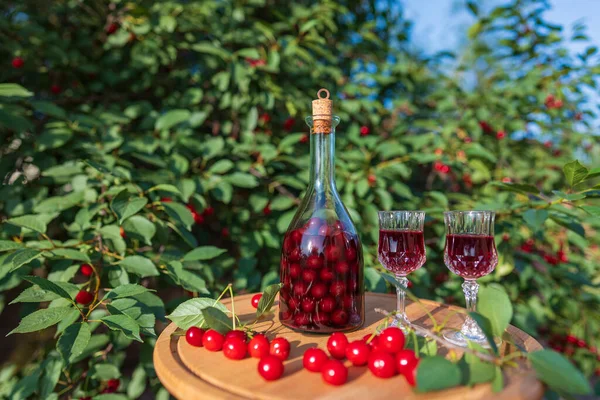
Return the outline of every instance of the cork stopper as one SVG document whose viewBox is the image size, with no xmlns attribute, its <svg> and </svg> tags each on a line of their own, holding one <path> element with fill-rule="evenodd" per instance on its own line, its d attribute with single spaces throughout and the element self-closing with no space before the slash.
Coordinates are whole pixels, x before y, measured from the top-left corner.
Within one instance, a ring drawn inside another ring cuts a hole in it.
<svg viewBox="0 0 600 400">
<path fill-rule="evenodd" d="M 331 133 L 332 123 L 332 100 L 329 99 L 330 94 L 327 89 L 322 88 L 317 93 L 317 99 L 312 101 L 313 130 L 312 133 L 322 133 L 327 134 Z"/>
</svg>

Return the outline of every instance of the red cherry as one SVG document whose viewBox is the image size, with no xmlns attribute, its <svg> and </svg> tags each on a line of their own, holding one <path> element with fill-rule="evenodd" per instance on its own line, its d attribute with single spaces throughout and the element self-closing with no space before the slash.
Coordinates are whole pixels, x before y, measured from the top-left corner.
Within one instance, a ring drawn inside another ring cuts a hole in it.
<svg viewBox="0 0 600 400">
<path fill-rule="evenodd" d="M 360 134 L 361 136 L 365 136 L 369 135 L 370 131 L 370 128 L 367 126 L 361 126 L 360 130 Z"/>
<path fill-rule="evenodd" d="M 308 289 L 307 285 L 303 282 L 298 282 L 294 284 L 293 290 L 293 294 L 297 297 L 301 297 L 305 295 L 307 293 Z"/>
<path fill-rule="evenodd" d="M 348 312 L 344 310 L 340 309 L 339 309 L 335 311 L 334 311 L 331 316 L 331 321 L 336 325 L 341 326 L 347 324 L 349 317 Z"/>
<path fill-rule="evenodd" d="M 161 202 L 166 203 L 170 203 L 172 202 L 172 198 L 170 197 L 162 197 L 160 200 Z"/>
<path fill-rule="evenodd" d="M 237 339 L 245 342 L 246 340 L 246 334 L 244 331 L 240 330 L 230 330 L 225 336 L 225 341 L 232 339 Z"/>
<path fill-rule="evenodd" d="M 552 142 L 549 140 L 544 142 L 544 146 L 547 148 L 551 148 L 552 146 Z"/>
<path fill-rule="evenodd" d="M 586 348 L 587 346 L 587 344 L 585 340 L 581 339 L 578 339 L 576 343 L 577 347 L 582 348 Z"/>
<path fill-rule="evenodd" d="M 299 229 L 297 229 L 293 231 L 290 236 L 292 240 L 296 243 L 300 243 L 302 240 L 302 231 Z"/>
<path fill-rule="evenodd" d="M 329 236 L 331 229 L 327 224 L 324 224 L 320 226 L 318 232 L 319 236 Z"/>
<path fill-rule="evenodd" d="M 323 267 L 324 262 L 322 256 L 317 255 L 313 254 L 314 255 L 309 256 L 307 260 L 306 264 L 309 268 L 318 269 L 322 267 Z"/>
<path fill-rule="evenodd" d="M 506 242 L 508 242 L 510 239 L 510 235 L 508 233 L 504 233 L 502 237 L 502 240 Z"/>
<path fill-rule="evenodd" d="M 311 298 L 307 298 L 309 297 L 305 298 L 301 301 L 301 307 L 304 312 L 309 313 L 313 312 L 315 308 L 315 301 Z"/>
<path fill-rule="evenodd" d="M 87 305 L 92 302 L 94 297 L 92 293 L 82 290 L 77 293 L 75 300 L 78 304 Z"/>
<path fill-rule="evenodd" d="M 290 343 L 285 338 L 279 337 L 274 339 L 270 344 L 269 351 L 270 355 L 277 357 L 282 361 L 287 359 L 289 355 L 290 349 Z"/>
<path fill-rule="evenodd" d="M 380 350 L 379 345 L 379 338 L 377 335 L 367 334 L 361 339 L 370 347 L 371 352 L 375 351 Z"/>
<path fill-rule="evenodd" d="M 330 316 L 328 313 L 322 312 L 320 312 L 313 317 L 313 322 L 317 324 L 326 325 L 330 322 Z"/>
<path fill-rule="evenodd" d="M 468 137 L 465 137 L 463 140 L 464 142 L 468 144 L 468 143 L 472 143 L 472 138 Z"/>
<path fill-rule="evenodd" d="M 330 292 L 334 297 L 338 297 L 343 295 L 345 293 L 346 289 L 344 282 L 340 281 L 336 281 L 338 282 L 333 282 L 330 287 Z"/>
<path fill-rule="evenodd" d="M 333 270 L 325 268 L 320 270 L 320 279 L 323 281 L 329 281 L 333 280 L 334 276 Z"/>
<path fill-rule="evenodd" d="M 325 249 L 324 254 L 327 261 L 328 262 L 334 263 L 334 262 L 338 261 L 342 254 L 342 250 L 338 246 L 329 245 L 325 247 Z"/>
<path fill-rule="evenodd" d="M 302 272 L 302 269 L 300 265 L 296 263 L 292 263 L 289 267 L 289 269 L 288 269 L 290 277 L 294 279 L 298 278 Z"/>
<path fill-rule="evenodd" d="M 411 372 L 418 361 L 418 359 L 413 351 L 408 349 L 404 349 L 396 353 L 396 369 L 399 374 L 405 375 Z"/>
<path fill-rule="evenodd" d="M 106 390 L 110 393 L 117 391 L 120 385 L 120 380 L 118 379 L 110 379 L 109 381 L 108 379 L 106 386 Z"/>
<path fill-rule="evenodd" d="M 300 248 L 295 248 L 290 254 L 288 257 L 289 261 L 292 262 L 296 262 L 300 261 L 302 256 Z"/>
<path fill-rule="evenodd" d="M 124 238 L 126 237 L 126 233 L 123 227 L 119 227 L 119 232 L 121 237 Z"/>
<path fill-rule="evenodd" d="M 321 372 L 322 377 L 325 382 L 332 385 L 338 386 L 343 384 L 347 381 L 348 375 L 348 369 L 343 364 L 343 363 L 337 360 L 328 360 L 323 366 Z"/>
<path fill-rule="evenodd" d="M 355 248 L 351 247 L 345 250 L 345 254 L 347 261 L 352 261 L 356 260 L 357 256 L 357 253 Z"/>
<path fill-rule="evenodd" d="M 323 223 L 323 222 L 324 221 L 317 217 L 311 217 L 307 223 L 306 227 L 310 230 L 314 232 L 318 232 L 319 229 Z"/>
<path fill-rule="evenodd" d="M 271 355 L 267 355 L 260 359 L 258 366 L 258 372 L 265 380 L 270 381 L 277 380 L 283 375 L 284 369 L 283 361 L 279 358 Z"/>
<path fill-rule="evenodd" d="M 302 271 L 302 278 L 305 282 L 310 283 L 312 283 L 317 277 L 317 273 L 315 270 L 311 269 L 306 269 Z"/>
<path fill-rule="evenodd" d="M 294 298 L 290 298 L 287 303 L 288 307 L 291 311 L 295 311 L 299 309 L 300 307 L 300 301 Z"/>
<path fill-rule="evenodd" d="M 236 360 L 240 360 L 246 357 L 247 351 L 247 347 L 245 341 L 238 338 L 231 338 L 226 340 L 223 346 L 223 352 L 225 356 L 229 359 Z"/>
<path fill-rule="evenodd" d="M 284 311 L 280 311 L 279 319 L 285 321 L 289 320 L 292 316 L 292 312 L 288 310 Z"/>
<path fill-rule="evenodd" d="M 62 88 L 58 85 L 55 84 L 51 86 L 50 91 L 54 94 L 60 94 L 62 90 Z"/>
<path fill-rule="evenodd" d="M 565 339 L 567 343 L 573 344 L 577 343 L 578 339 L 578 338 L 572 335 L 567 335 Z"/>
<path fill-rule="evenodd" d="M 324 298 L 319 302 L 319 306 L 318 307 L 320 311 L 326 312 L 328 313 L 333 311 L 336 305 L 335 299 L 329 296 Z"/>
<path fill-rule="evenodd" d="M 24 65 L 24 60 L 20 57 L 15 57 L 14 59 L 13 57 L 12 64 L 13 68 L 18 69 L 22 68 Z"/>
<path fill-rule="evenodd" d="M 214 214 L 214 208 L 209 206 L 210 207 L 205 208 L 203 212 L 204 215 L 206 216 L 210 216 Z"/>
<path fill-rule="evenodd" d="M 203 346 L 208 350 L 214 352 L 219 351 L 222 349 L 225 339 L 225 338 L 220 332 L 210 329 L 204 333 L 202 342 Z"/>
<path fill-rule="evenodd" d="M 485 133 L 489 133 L 493 131 L 492 127 L 486 122 L 484 121 L 480 121 L 479 124 L 481 128 Z"/>
<path fill-rule="evenodd" d="M 283 125 L 284 130 L 290 132 L 293 127 L 295 123 L 295 119 L 290 117 L 286 119 Z"/>
<path fill-rule="evenodd" d="M 320 372 L 323 366 L 329 359 L 326 353 L 322 349 L 316 348 L 310 348 L 305 351 L 303 358 L 303 364 L 304 368 L 311 372 Z"/>
<path fill-rule="evenodd" d="M 262 334 L 256 334 L 250 341 L 248 344 L 248 352 L 251 357 L 256 358 L 261 358 L 265 356 L 269 355 L 269 348 L 270 344 L 266 336 Z"/>
<path fill-rule="evenodd" d="M 119 27 L 118 24 L 113 22 L 114 23 L 109 24 L 105 29 L 106 33 L 109 35 L 110 35 L 116 32 Z"/>
<path fill-rule="evenodd" d="M 259 119 L 265 123 L 266 123 L 270 122 L 271 118 L 270 114 L 266 113 L 261 114 L 259 118 Z"/>
<path fill-rule="evenodd" d="M 370 353 L 368 361 L 368 367 L 372 374 L 377 377 L 382 378 L 390 378 L 396 374 L 396 369 L 394 356 L 388 353 L 380 351 Z"/>
<path fill-rule="evenodd" d="M 267 204 L 263 209 L 263 214 L 266 216 L 270 215 L 272 211 L 269 204 Z"/>
<path fill-rule="evenodd" d="M 306 143 L 310 140 L 309 139 L 308 135 L 305 134 L 301 136 L 299 140 L 300 143 Z"/>
<path fill-rule="evenodd" d="M 196 327 L 190 327 L 186 332 L 186 339 L 187 343 L 195 347 L 202 347 L 202 341 L 205 331 L 206 330 Z"/>
<path fill-rule="evenodd" d="M 379 343 L 382 348 L 386 351 L 392 353 L 396 353 L 404 348 L 405 340 L 404 333 L 399 328 L 395 327 L 388 327 L 381 332 L 379 336 Z"/>
<path fill-rule="evenodd" d="M 506 134 L 504 131 L 501 130 L 496 133 L 496 138 L 499 140 L 501 140 L 505 138 Z"/>
<path fill-rule="evenodd" d="M 350 268 L 347 262 L 343 261 L 340 261 L 336 263 L 335 267 L 335 271 L 339 274 L 345 275 L 346 274 L 349 272 Z"/>
<path fill-rule="evenodd" d="M 224 227 L 225 228 L 222 228 L 221 232 L 221 236 L 226 238 L 230 236 L 230 232 L 228 228 Z"/>
<path fill-rule="evenodd" d="M 355 366 L 359 366 L 366 365 L 371 351 L 370 347 L 364 341 L 360 340 L 356 340 L 348 344 L 346 348 L 345 354 L 347 359 Z"/>
<path fill-rule="evenodd" d="M 407 368 L 407 369 L 403 374 L 408 383 L 411 387 L 416 387 L 417 373 L 419 361 L 418 358 L 415 363 L 412 364 L 412 368 Z"/>
<path fill-rule="evenodd" d="M 558 258 L 560 262 L 568 262 L 568 258 L 566 254 L 563 250 L 558 250 L 557 254 L 557 258 Z"/>
<path fill-rule="evenodd" d="M 309 313 L 299 312 L 301 313 L 296 314 L 294 318 L 294 324 L 298 326 L 305 326 L 309 324 L 311 319 Z"/>
<path fill-rule="evenodd" d="M 93 273 L 93 269 L 91 265 L 87 264 L 82 264 L 80 268 L 81 274 L 87 277 L 91 276 Z"/>
<path fill-rule="evenodd" d="M 338 332 L 334 332 L 329 338 L 327 342 L 327 348 L 331 356 L 337 359 L 344 359 L 346 350 L 348 344 L 348 340 L 345 334 Z"/>
<path fill-rule="evenodd" d="M 348 310 L 352 309 L 352 308 L 354 304 L 354 300 L 353 296 L 349 295 L 346 295 L 343 297 L 342 304 L 344 308 L 344 309 Z"/>
<path fill-rule="evenodd" d="M 258 303 L 259 305 L 260 300 L 262 297 L 262 293 L 257 293 L 259 294 L 255 294 L 251 299 L 251 304 L 256 310 L 258 307 Z"/>
<path fill-rule="evenodd" d="M 316 299 L 318 299 L 322 298 L 327 294 L 327 290 L 328 290 L 327 286 L 323 283 L 318 282 L 318 283 L 313 284 L 310 291 L 311 295 L 312 296 Z"/>
<path fill-rule="evenodd" d="M 369 174 L 367 178 L 368 182 L 370 185 L 374 185 L 376 183 L 377 179 L 375 175 L 373 174 Z"/>
</svg>

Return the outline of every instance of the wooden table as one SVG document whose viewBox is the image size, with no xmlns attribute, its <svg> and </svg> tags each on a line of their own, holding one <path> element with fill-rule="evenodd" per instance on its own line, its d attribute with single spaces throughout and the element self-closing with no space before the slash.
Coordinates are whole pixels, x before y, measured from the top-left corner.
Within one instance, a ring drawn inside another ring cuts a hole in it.
<svg viewBox="0 0 600 400">
<path fill-rule="evenodd" d="M 333 387 L 322 382 L 320 374 L 308 372 L 302 368 L 302 354 L 307 348 L 316 346 L 326 349 L 327 335 L 304 334 L 293 331 L 281 325 L 276 315 L 256 325 L 257 332 L 269 329 L 268 337 L 279 336 L 286 337 L 292 345 L 290 356 L 285 365 L 285 375 L 275 382 L 266 382 L 258 375 L 257 368 L 258 359 L 249 358 L 238 361 L 227 360 L 221 352 L 212 353 L 204 349 L 190 346 L 182 336 L 171 336 L 177 327 L 172 323 L 165 329 L 157 340 L 154 352 L 154 364 L 159 379 L 171 394 L 180 400 L 203 399 L 266 399 L 270 400 L 299 399 L 438 399 L 442 400 L 499 399 L 542 399 L 544 389 L 529 367 L 523 363 L 517 368 L 511 369 L 505 376 L 505 390 L 493 395 L 489 384 L 480 384 L 472 388 L 460 387 L 442 391 L 423 394 L 415 394 L 401 376 L 383 380 L 372 376 L 366 367 L 350 367 L 348 382 L 340 387 Z M 347 334 L 350 340 L 361 338 L 367 333 L 372 332 L 383 316 L 373 311 L 377 307 L 392 311 L 395 307 L 395 295 L 368 293 L 366 297 L 366 321 L 363 329 Z M 511 325 L 507 330 L 515 343 L 529 351 L 541 350 L 542 346 L 534 339 Z M 242 321 L 250 321 L 255 312 L 250 303 L 251 294 L 236 297 L 236 312 Z M 455 307 L 425 300 L 421 301 L 439 322 Z M 430 326 L 428 318 L 420 305 L 408 303 L 407 312 L 411 320 L 423 326 Z M 465 314 L 456 314 L 449 319 L 449 326 L 460 327 Z M 503 355 L 514 351 L 514 346 L 504 343 L 500 350 Z M 445 349 L 440 348 L 439 354 L 445 354 Z"/>
</svg>

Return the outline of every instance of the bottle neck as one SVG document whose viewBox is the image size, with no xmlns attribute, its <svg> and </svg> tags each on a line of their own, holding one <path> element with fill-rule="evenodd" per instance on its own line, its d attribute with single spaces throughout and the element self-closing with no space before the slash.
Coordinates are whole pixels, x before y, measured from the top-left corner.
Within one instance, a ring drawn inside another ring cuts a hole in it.
<svg viewBox="0 0 600 400">
<path fill-rule="evenodd" d="M 311 184 L 318 191 L 326 189 L 328 187 L 335 187 L 335 169 L 334 165 L 335 149 L 335 131 L 333 128 L 330 134 L 319 133 L 314 133 L 310 135 L 311 172 L 310 170 Z"/>
</svg>

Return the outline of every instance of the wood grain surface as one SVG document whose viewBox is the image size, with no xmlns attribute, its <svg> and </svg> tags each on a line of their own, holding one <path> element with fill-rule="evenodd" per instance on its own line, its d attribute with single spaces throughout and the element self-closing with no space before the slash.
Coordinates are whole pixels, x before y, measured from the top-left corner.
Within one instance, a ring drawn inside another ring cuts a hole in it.
<svg viewBox="0 0 600 400">
<path fill-rule="evenodd" d="M 180 400 L 203 399 L 259 399 L 272 400 L 295 399 L 354 399 L 358 398 L 379 399 L 463 399 L 467 400 L 500 399 L 542 399 L 543 387 L 529 367 L 523 363 L 505 374 L 505 389 L 502 393 L 492 394 L 489 384 L 480 384 L 472 388 L 462 387 L 432 393 L 415 394 L 401 376 L 383 380 L 372 376 L 366 367 L 353 367 L 346 361 L 349 368 L 348 382 L 340 387 L 332 387 L 322 382 L 320 374 L 308 372 L 302 368 L 302 354 L 308 348 L 317 346 L 324 349 L 328 336 L 295 332 L 281 325 L 275 314 L 255 325 L 255 331 L 267 331 L 267 337 L 283 336 L 289 340 L 292 348 L 289 359 L 285 362 L 285 372 L 282 378 L 273 382 L 266 382 L 258 375 L 257 368 L 258 360 L 250 358 L 238 361 L 227 360 L 221 352 L 214 353 L 188 345 L 184 337 L 170 335 L 177 329 L 173 323 L 162 332 L 156 344 L 154 354 L 154 363 L 158 377 L 171 394 Z M 422 306 L 424 305 L 439 322 L 449 315 L 449 326 L 459 328 L 465 315 L 455 313 L 458 308 L 424 300 L 420 304 L 408 303 L 407 312 L 412 321 L 426 327 L 432 326 Z M 366 297 L 366 322 L 362 329 L 347 334 L 350 340 L 361 338 L 375 329 L 383 316 L 375 312 L 375 308 L 393 310 L 395 306 L 395 296 L 391 295 L 368 293 Z M 507 331 L 513 342 L 529 351 L 541 350 L 541 346 L 536 340 L 515 327 L 510 326 Z M 250 304 L 252 294 L 236 297 L 235 308 L 242 321 L 251 321 L 255 311 Z M 500 348 L 502 355 L 514 351 L 514 346 L 504 342 Z M 446 350 L 440 347 L 439 354 L 446 355 Z M 226 299 L 224 304 L 231 306 Z"/>
</svg>

